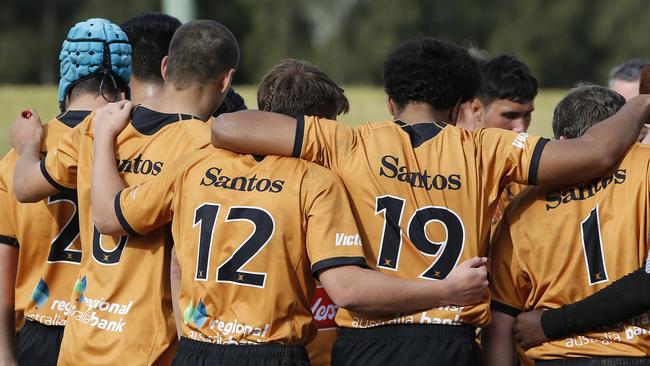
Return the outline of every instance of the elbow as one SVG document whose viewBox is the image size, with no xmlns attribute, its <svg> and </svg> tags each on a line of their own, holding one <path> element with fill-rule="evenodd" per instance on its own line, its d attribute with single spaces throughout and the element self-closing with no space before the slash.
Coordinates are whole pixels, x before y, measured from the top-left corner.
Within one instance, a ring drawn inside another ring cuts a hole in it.
<svg viewBox="0 0 650 366">
<path fill-rule="evenodd" d="M 224 113 L 214 118 L 211 128 L 211 142 L 213 146 L 220 148 L 227 148 L 231 147 L 231 143 L 233 140 L 232 136 L 236 128 L 235 124 L 229 119 L 229 113 Z"/>
<path fill-rule="evenodd" d="M 14 191 L 17 201 L 23 203 L 34 203 L 40 201 L 42 198 L 35 195 L 27 189 L 26 190 L 26 185 L 19 182 L 14 182 Z"/>
<path fill-rule="evenodd" d="M 122 235 L 124 231 L 119 224 L 110 220 L 107 214 L 103 214 L 99 212 L 101 210 L 93 210 L 93 223 L 98 232 L 103 235 L 113 236 L 117 236 Z"/>
<path fill-rule="evenodd" d="M 355 311 L 362 311 L 366 310 L 362 302 L 363 300 L 360 295 L 360 293 L 353 285 L 349 283 L 341 282 L 340 284 L 330 291 L 328 289 L 328 294 L 333 303 L 339 307 L 344 308 L 348 310 Z"/>
</svg>

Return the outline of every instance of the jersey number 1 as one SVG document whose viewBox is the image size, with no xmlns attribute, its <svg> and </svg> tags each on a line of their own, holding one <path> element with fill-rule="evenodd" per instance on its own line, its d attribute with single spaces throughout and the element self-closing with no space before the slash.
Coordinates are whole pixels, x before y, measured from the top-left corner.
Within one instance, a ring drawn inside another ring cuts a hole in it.
<svg viewBox="0 0 650 366">
<path fill-rule="evenodd" d="M 589 284 L 592 285 L 608 281 L 608 277 L 604 259 L 600 229 L 599 214 L 599 208 L 597 205 L 590 213 L 588 217 L 581 223 L 581 237 L 583 250 L 585 257 L 589 279 Z"/>
</svg>

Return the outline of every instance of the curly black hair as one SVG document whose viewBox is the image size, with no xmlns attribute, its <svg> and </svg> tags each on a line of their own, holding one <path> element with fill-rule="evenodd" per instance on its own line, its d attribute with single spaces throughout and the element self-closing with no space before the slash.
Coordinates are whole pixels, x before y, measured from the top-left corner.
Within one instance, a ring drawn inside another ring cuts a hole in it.
<svg viewBox="0 0 650 366">
<path fill-rule="evenodd" d="M 534 99 L 537 94 L 538 84 L 536 78 L 531 74 L 527 65 L 512 56 L 505 55 L 501 55 L 480 63 L 481 76 L 481 84 L 478 93 L 478 97 L 485 106 L 496 100 L 505 99 L 518 103 L 525 103 Z"/>
<path fill-rule="evenodd" d="M 132 47 L 132 74 L 139 79 L 148 82 L 163 82 L 162 76 L 160 70 L 162 60 L 168 53 L 170 42 L 175 31 L 181 26 L 181 22 L 176 18 L 162 13 L 146 12 L 137 15 L 126 20 L 121 27 L 127 35 Z"/>
<path fill-rule="evenodd" d="M 480 82 L 480 74 L 477 62 L 468 53 L 464 48 L 448 41 L 430 38 L 420 38 L 406 41 L 390 53 L 384 61 L 384 88 L 388 96 L 401 108 L 410 103 L 427 103 L 437 110 L 446 110 L 453 107 L 459 102 L 464 102 L 474 98 Z"/>
</svg>

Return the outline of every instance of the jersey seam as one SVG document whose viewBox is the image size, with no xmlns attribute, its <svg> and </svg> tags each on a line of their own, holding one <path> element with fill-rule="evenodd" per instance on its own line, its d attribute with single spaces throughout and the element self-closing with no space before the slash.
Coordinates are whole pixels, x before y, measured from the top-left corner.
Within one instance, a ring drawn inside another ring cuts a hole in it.
<svg viewBox="0 0 650 366">
<path fill-rule="evenodd" d="M 330 268 L 348 265 L 355 265 L 360 266 L 366 268 L 368 267 L 366 263 L 365 258 L 361 256 L 338 256 L 324 259 L 312 264 L 311 269 L 313 277 L 318 278 L 317 272 Z"/>
<path fill-rule="evenodd" d="M 0 244 L 7 245 L 11 247 L 14 247 L 19 248 L 20 246 L 18 241 L 17 238 L 9 236 L 1 235 L 0 236 Z"/>
<path fill-rule="evenodd" d="M 498 301 L 493 299 L 491 302 L 491 308 L 502 313 L 515 317 L 519 315 L 522 311 L 522 310 L 517 308 Z"/>
<path fill-rule="evenodd" d="M 40 169 L 43 176 L 48 182 L 51 185 L 56 189 L 60 191 L 65 190 L 73 190 L 76 188 L 68 187 L 67 187 L 63 185 L 53 178 L 47 170 L 47 165 L 46 167 L 45 159 L 41 159 L 39 165 L 40 165 Z"/>
</svg>

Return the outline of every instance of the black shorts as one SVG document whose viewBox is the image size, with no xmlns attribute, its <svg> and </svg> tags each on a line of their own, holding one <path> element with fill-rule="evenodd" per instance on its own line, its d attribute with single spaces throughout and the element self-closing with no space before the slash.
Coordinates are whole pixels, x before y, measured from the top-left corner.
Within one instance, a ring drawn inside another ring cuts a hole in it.
<svg viewBox="0 0 650 366">
<path fill-rule="evenodd" d="M 252 366 L 310 366 L 307 352 L 303 346 L 280 345 L 276 344 L 248 345 L 224 345 L 214 344 L 192 340 L 188 338 L 184 337 L 180 339 L 177 352 L 172 364 L 174 366 L 219 366 L 223 365 Z"/>
<path fill-rule="evenodd" d="M 392 325 L 363 329 L 341 328 L 332 351 L 332 366 L 356 366 L 393 365 L 414 366 L 425 365 L 429 366 L 442 365 L 470 366 L 482 365 L 481 352 L 475 338 L 475 328 L 470 326 L 426 325 L 410 324 L 408 325 Z"/>
<path fill-rule="evenodd" d="M 542 361 L 535 362 L 535 365 L 552 366 L 650 366 L 650 358 L 632 357 L 599 357 L 597 358 L 582 358 Z"/>
<path fill-rule="evenodd" d="M 26 320 L 24 325 L 20 330 L 18 334 L 18 362 L 20 366 L 39 366 L 56 365 L 64 331 L 64 327 L 60 326 L 52 326 L 44 325 L 38 322 Z"/>
</svg>

